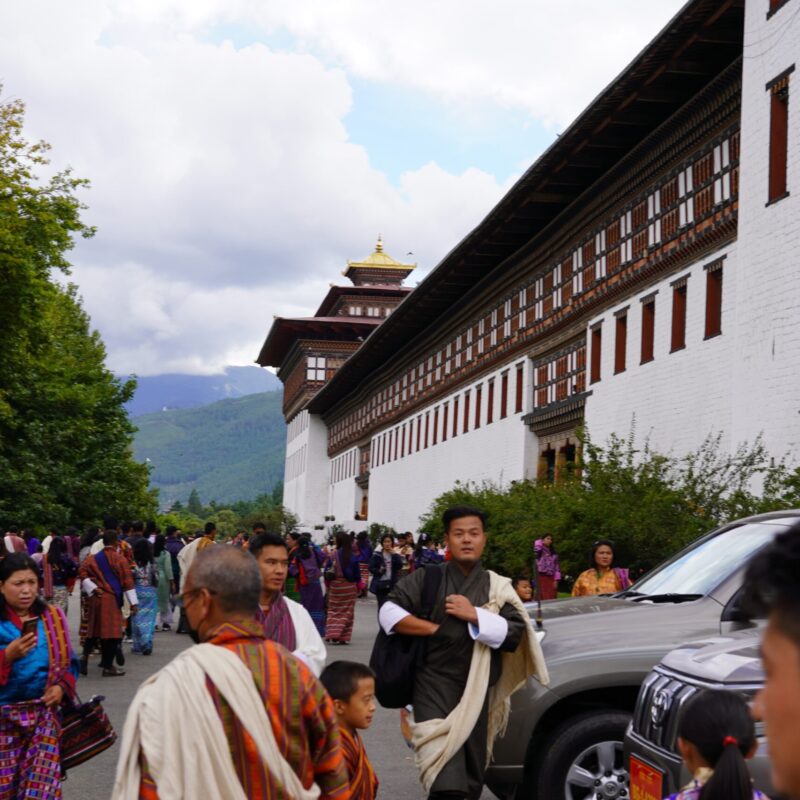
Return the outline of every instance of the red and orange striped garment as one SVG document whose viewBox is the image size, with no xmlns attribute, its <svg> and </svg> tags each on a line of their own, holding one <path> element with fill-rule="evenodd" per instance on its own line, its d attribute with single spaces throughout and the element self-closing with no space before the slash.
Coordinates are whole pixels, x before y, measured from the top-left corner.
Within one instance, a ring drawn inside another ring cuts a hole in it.
<svg viewBox="0 0 800 800">
<path fill-rule="evenodd" d="M 320 787 L 322 800 L 347 800 L 351 797 L 346 767 L 333 705 L 323 687 L 304 664 L 290 655 L 283 647 L 265 639 L 262 626 L 254 620 L 250 622 L 225 623 L 214 630 L 209 641 L 235 652 L 250 670 L 264 701 L 278 747 L 308 789 L 315 780 Z M 255 744 L 211 681 L 206 682 L 223 723 L 235 769 L 247 797 L 269 800 L 282 800 L 289 797 L 259 757 Z M 140 800 L 159 800 L 157 788 L 142 753 L 140 757 L 142 777 L 139 794 Z"/>
<path fill-rule="evenodd" d="M 351 800 L 375 800 L 379 784 L 376 774 L 367 756 L 365 748 L 361 739 L 357 732 L 352 733 L 342 724 L 340 730 L 343 750 L 349 776 L 350 784 Z"/>
</svg>

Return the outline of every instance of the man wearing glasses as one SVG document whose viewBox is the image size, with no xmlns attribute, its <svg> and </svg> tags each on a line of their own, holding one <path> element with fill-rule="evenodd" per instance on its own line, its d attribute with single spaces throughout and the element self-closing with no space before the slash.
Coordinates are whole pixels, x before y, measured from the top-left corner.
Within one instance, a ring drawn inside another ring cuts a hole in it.
<svg viewBox="0 0 800 800">
<path fill-rule="evenodd" d="M 262 626 L 256 619 L 261 591 L 261 576 L 255 558 L 237 548 L 214 547 L 198 553 L 184 583 L 183 606 L 194 639 L 202 644 L 183 651 L 168 665 L 142 685 L 132 703 L 125 726 L 113 798 L 152 800 L 162 797 L 202 797 L 206 800 L 221 800 L 284 796 L 307 800 L 317 796 L 337 800 L 349 799 L 349 786 L 332 702 L 309 668 L 277 644 L 266 639 Z"/>
</svg>

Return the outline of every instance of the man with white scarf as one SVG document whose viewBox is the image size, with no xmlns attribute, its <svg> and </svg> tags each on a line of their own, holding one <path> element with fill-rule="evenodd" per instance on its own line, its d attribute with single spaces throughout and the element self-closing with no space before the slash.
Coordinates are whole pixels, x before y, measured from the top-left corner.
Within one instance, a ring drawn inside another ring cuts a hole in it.
<svg viewBox="0 0 800 800">
<path fill-rule="evenodd" d="M 261 625 L 256 620 L 262 581 L 255 558 L 238 548 L 212 547 L 197 553 L 183 587 L 184 608 L 193 638 L 203 643 L 184 651 L 142 685 L 132 703 L 126 721 L 112 800 L 156 800 L 160 798 L 202 798 L 206 800 L 242 800 L 246 798 L 284 796 L 304 800 L 349 798 L 349 785 L 332 701 L 307 666 L 281 646 L 266 639 Z"/>
<path fill-rule="evenodd" d="M 446 543 L 451 555 L 450 562 L 415 571 L 397 584 L 380 610 L 379 621 L 385 632 L 426 637 L 425 661 L 416 667 L 413 692 L 412 744 L 423 787 L 431 799 L 479 798 L 495 738 L 503 732 L 508 716 L 510 695 L 534 675 L 545 684 L 548 680 L 544 659 L 529 618 L 509 580 L 483 568 L 480 560 L 486 544 L 485 515 L 480 509 L 464 506 L 449 509 L 443 516 Z M 431 570 L 441 570 L 441 579 L 430 619 L 421 619 L 425 574 Z"/>
</svg>

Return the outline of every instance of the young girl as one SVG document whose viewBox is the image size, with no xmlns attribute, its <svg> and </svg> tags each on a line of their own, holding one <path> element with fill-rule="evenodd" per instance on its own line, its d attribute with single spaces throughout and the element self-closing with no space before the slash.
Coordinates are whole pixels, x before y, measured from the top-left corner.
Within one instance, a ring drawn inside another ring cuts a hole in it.
<svg viewBox="0 0 800 800">
<path fill-rule="evenodd" d="M 693 697 L 687 705 L 679 727 L 678 748 L 688 770 L 693 776 L 692 782 L 680 792 L 671 796 L 668 800 L 768 800 L 767 796 L 753 788 L 745 760 L 754 756 L 757 749 L 754 725 L 744 698 L 735 692 L 719 690 L 706 690 Z"/>
</svg>

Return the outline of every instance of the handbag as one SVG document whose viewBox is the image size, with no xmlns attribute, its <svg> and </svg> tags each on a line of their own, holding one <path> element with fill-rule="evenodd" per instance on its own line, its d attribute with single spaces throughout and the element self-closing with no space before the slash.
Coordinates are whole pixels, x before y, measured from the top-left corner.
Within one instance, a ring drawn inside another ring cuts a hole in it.
<svg viewBox="0 0 800 800">
<path fill-rule="evenodd" d="M 60 742 L 60 755 L 62 770 L 66 771 L 81 764 L 108 749 L 118 738 L 102 705 L 104 697 L 95 695 L 84 703 L 79 703 L 65 707 L 62 713 L 62 726 Z"/>
<path fill-rule="evenodd" d="M 396 634 L 389 635 L 381 628 L 376 637 L 369 664 L 376 676 L 375 683 L 375 694 L 380 704 L 386 708 L 402 708 L 413 703 L 413 691 L 416 666 L 425 658 L 425 637 Z M 420 618 L 429 619 L 434 607 L 443 575 L 441 567 L 424 570 L 422 594 L 422 608 Z"/>
<path fill-rule="evenodd" d="M 329 562 L 325 567 L 323 575 L 327 582 L 331 582 L 338 577 L 336 566 L 338 559 L 338 553 L 334 553 Z"/>
</svg>

